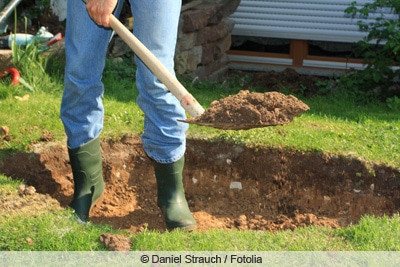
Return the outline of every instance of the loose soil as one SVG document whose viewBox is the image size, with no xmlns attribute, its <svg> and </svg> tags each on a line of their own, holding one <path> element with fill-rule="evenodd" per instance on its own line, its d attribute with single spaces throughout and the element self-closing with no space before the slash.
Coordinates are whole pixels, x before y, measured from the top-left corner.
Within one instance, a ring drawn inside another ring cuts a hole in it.
<svg viewBox="0 0 400 267">
<path fill-rule="evenodd" d="M 213 127 L 221 129 L 247 129 L 271 126 L 283 125 L 292 121 L 294 117 L 299 115 L 305 111 L 310 110 L 307 105 L 292 95 L 287 95 L 277 92 L 267 92 L 263 93 L 257 92 L 251 92 L 248 90 L 243 90 L 238 93 L 219 100 L 213 101 L 208 109 L 201 115 L 195 118 L 186 120 L 186 122 Z"/>
</svg>

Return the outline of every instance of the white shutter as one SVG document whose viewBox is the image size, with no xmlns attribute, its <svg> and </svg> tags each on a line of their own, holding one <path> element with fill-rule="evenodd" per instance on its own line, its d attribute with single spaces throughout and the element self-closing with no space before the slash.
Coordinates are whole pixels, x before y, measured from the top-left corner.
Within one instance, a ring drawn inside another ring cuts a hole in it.
<svg viewBox="0 0 400 267">
<path fill-rule="evenodd" d="M 231 35 L 262 37 L 325 41 L 346 42 L 356 42 L 363 38 L 367 33 L 359 31 L 357 23 L 360 19 L 366 19 L 359 17 L 353 18 L 344 12 L 353 0 L 281 0 L 277 1 L 269 0 L 242 0 L 237 10 L 230 18 L 235 21 L 235 26 Z M 393 18 L 398 19 L 398 15 L 393 15 L 389 9 L 380 11 L 388 18 Z M 376 14 L 370 14 L 367 21 L 372 21 L 381 16 L 381 12 Z M 362 6 L 366 3 L 374 1 L 370 0 L 357 0 L 358 6 Z"/>
</svg>

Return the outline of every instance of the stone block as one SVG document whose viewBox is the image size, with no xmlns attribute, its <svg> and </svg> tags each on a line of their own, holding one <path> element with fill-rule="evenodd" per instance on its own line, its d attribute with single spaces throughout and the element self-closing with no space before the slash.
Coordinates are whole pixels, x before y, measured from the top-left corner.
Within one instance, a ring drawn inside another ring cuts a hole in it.
<svg viewBox="0 0 400 267">
<path fill-rule="evenodd" d="M 223 19 L 219 24 L 211 26 L 205 27 L 204 28 L 199 30 L 197 36 L 196 45 L 206 44 L 210 43 L 215 42 L 225 37 L 229 34 L 226 23 Z"/>
<path fill-rule="evenodd" d="M 196 44 L 195 45 L 197 38 L 197 32 L 184 33 L 180 32 L 178 36 L 176 51 L 178 52 L 192 49 Z"/>
<path fill-rule="evenodd" d="M 230 49 L 231 45 L 232 39 L 230 34 L 227 34 L 223 39 L 219 40 L 216 44 L 216 58 L 220 58 L 223 55 Z"/>
<path fill-rule="evenodd" d="M 214 72 L 210 74 L 206 77 L 207 81 L 213 81 L 215 82 L 220 81 L 224 79 L 225 75 L 229 69 L 229 65 L 222 65 L 221 67 Z"/>
<path fill-rule="evenodd" d="M 235 21 L 227 17 L 222 20 L 225 22 L 227 29 L 227 30 L 230 34 L 233 30 L 235 25 Z"/>
<path fill-rule="evenodd" d="M 202 46 L 203 53 L 202 54 L 201 64 L 204 65 L 210 64 L 210 63 L 214 61 L 215 48 L 215 44 L 213 43 L 211 44 L 206 44 Z"/>
<path fill-rule="evenodd" d="M 188 10 L 181 13 L 181 22 L 182 24 L 181 29 L 183 33 L 189 32 L 193 32 L 198 30 L 209 25 L 214 25 L 219 23 L 223 17 L 220 10 L 220 6 L 213 4 L 202 4 L 193 9 Z"/>
<path fill-rule="evenodd" d="M 218 4 L 222 7 L 221 8 L 220 10 L 223 16 L 226 17 L 234 13 L 238 7 L 241 1 L 242 0 L 207 0 L 207 2 L 211 3 Z"/>
<path fill-rule="evenodd" d="M 229 34 L 222 39 L 217 42 L 209 44 L 202 45 L 203 49 L 202 59 L 201 63 L 204 65 L 210 64 L 213 61 L 223 57 L 229 49 L 231 44 L 231 35 Z"/>
<path fill-rule="evenodd" d="M 190 52 L 187 61 L 187 69 L 190 71 L 195 71 L 198 65 L 202 63 L 201 62 L 203 50 L 201 46 L 195 46 L 197 47 L 193 47 L 193 48 Z"/>
<path fill-rule="evenodd" d="M 177 73 L 184 74 L 204 80 L 211 80 L 215 81 L 221 79 L 226 71 L 229 67 L 228 57 L 226 53 L 231 48 L 231 35 L 234 25 L 234 21 L 229 19 L 229 15 L 235 12 L 241 0 L 195 0 L 187 2 L 182 8 L 178 32 L 179 32 L 175 58 L 175 69 Z"/>
<path fill-rule="evenodd" d="M 175 56 L 175 71 L 180 74 L 183 74 L 187 72 L 192 72 L 196 70 L 199 64 L 201 64 L 202 52 L 202 48 L 201 46 L 198 46 L 194 47 L 190 50 L 178 52 Z"/>
<path fill-rule="evenodd" d="M 216 81 L 220 79 L 223 75 L 229 68 L 229 60 L 227 55 L 225 53 L 220 59 L 212 61 L 212 62 L 206 65 L 203 65 L 199 66 L 192 76 L 198 77 L 201 81 L 207 80 L 212 81 Z"/>
</svg>

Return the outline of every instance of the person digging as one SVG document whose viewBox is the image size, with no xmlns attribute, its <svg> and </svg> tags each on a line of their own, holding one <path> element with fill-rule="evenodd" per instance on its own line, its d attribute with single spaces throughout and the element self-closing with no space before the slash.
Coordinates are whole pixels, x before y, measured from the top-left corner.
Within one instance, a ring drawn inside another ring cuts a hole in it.
<svg viewBox="0 0 400 267">
<path fill-rule="evenodd" d="M 182 174 L 184 167 L 184 155 L 186 147 L 186 132 L 190 123 L 222 129 L 236 130 L 281 125 L 288 123 L 296 116 L 310 108 L 293 96 L 287 96 L 275 92 L 267 93 L 251 93 L 245 90 L 234 96 L 211 103 L 209 111 L 205 111 L 177 80 L 174 71 L 174 56 L 177 37 L 177 29 L 180 15 L 181 1 L 172 1 L 152 0 L 144 1 L 130 0 L 131 10 L 135 20 L 134 27 L 135 37 L 120 23 L 112 13 L 118 15 L 121 11 L 123 2 L 116 0 L 87 0 L 86 4 L 80 0 L 69 0 L 67 4 L 67 19 L 65 45 L 66 59 L 64 90 L 61 106 L 61 117 L 68 139 L 67 143 L 74 181 L 74 196 L 70 205 L 75 211 L 80 221 L 84 222 L 88 220 L 91 207 L 100 199 L 105 186 L 102 174 L 102 162 L 99 136 L 103 126 L 104 109 L 102 99 L 104 88 L 101 80 L 108 44 L 111 34 L 110 25 L 134 51 L 137 66 L 136 83 L 139 92 L 137 103 L 145 115 L 142 141 L 144 150 L 153 163 L 157 184 L 158 204 L 164 215 L 167 228 L 171 229 L 180 228 L 190 230 L 196 228 L 196 223 L 189 209 L 182 182 Z M 185 110 L 194 118 L 186 120 Z M 223 117 L 227 121 L 219 121 Z"/>
<path fill-rule="evenodd" d="M 103 127 L 104 107 L 102 101 L 104 86 L 101 79 L 104 68 L 108 45 L 111 36 L 110 21 L 111 14 L 120 15 L 124 1 L 110 0 L 87 0 L 85 4 L 82 0 L 69 0 L 67 4 L 67 12 L 65 42 L 66 61 L 63 93 L 60 111 L 60 115 L 67 137 L 67 143 L 74 183 L 73 199 L 69 205 L 75 212 L 81 222 L 88 222 L 90 210 L 103 194 L 105 185 L 102 173 L 102 156 L 99 136 Z M 142 137 L 143 149 L 152 160 L 157 182 L 158 204 L 162 211 L 168 229 L 185 229 L 190 230 L 196 228 L 196 223 L 190 211 L 185 197 L 182 179 L 188 124 L 181 121 L 186 119 L 185 111 L 178 100 L 136 55 L 136 84 L 139 92 L 136 102 L 144 113 L 144 131 Z M 129 0 L 134 20 L 134 31 L 136 36 L 160 61 L 168 70 L 174 76 L 174 57 L 181 6 L 181 1 L 148 0 L 144 1 Z"/>
</svg>

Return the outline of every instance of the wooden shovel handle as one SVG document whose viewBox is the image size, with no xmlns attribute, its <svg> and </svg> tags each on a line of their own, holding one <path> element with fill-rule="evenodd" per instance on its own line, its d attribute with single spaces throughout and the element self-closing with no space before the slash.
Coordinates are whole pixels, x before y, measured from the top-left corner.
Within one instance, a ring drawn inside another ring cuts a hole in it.
<svg viewBox="0 0 400 267">
<path fill-rule="evenodd" d="M 110 18 L 110 26 L 119 36 L 132 50 L 144 63 L 154 74 L 171 92 L 180 102 L 183 108 L 188 112 L 190 116 L 195 117 L 201 115 L 204 111 L 204 109 L 197 101 L 176 78 L 174 74 L 173 76 L 162 63 L 152 54 L 150 50 L 145 47 L 133 34 L 133 33 L 124 26 L 115 16 L 111 15 Z"/>
</svg>

